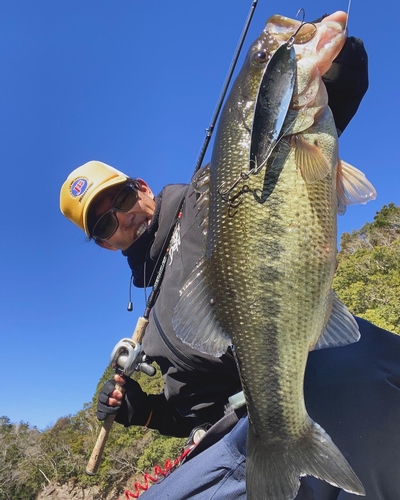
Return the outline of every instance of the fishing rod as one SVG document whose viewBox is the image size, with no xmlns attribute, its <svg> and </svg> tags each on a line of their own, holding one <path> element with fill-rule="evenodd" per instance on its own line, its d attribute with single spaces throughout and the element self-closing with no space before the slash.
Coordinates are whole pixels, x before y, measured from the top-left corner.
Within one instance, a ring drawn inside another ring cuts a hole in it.
<svg viewBox="0 0 400 500">
<path fill-rule="evenodd" d="M 195 168 L 195 173 L 200 168 L 213 133 L 217 119 L 219 114 L 228 89 L 236 64 L 240 53 L 256 7 L 259 0 L 253 0 L 253 2 L 247 18 L 235 53 L 224 85 L 210 125 L 206 130 L 207 134 L 204 142 Z"/>
</svg>

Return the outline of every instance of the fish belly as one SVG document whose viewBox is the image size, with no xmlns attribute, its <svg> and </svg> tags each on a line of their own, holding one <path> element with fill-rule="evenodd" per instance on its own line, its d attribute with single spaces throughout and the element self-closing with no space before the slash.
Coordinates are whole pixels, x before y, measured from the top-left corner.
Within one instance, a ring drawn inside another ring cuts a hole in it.
<svg viewBox="0 0 400 500">
<path fill-rule="evenodd" d="M 294 153 L 289 146 L 282 145 L 271 166 L 265 171 L 247 181 L 248 192 L 244 193 L 243 203 L 228 214 L 222 209 L 217 217 L 227 228 L 219 234 L 218 245 L 212 250 L 211 265 L 217 285 L 215 289 L 218 306 L 218 319 L 224 331 L 231 336 L 237 356 L 242 381 L 249 409 L 249 415 L 254 431 L 263 441 L 274 443 L 280 440 L 297 439 L 305 432 L 308 424 L 303 395 L 303 378 L 309 350 L 316 342 L 324 327 L 329 305 L 329 295 L 335 267 L 336 239 L 335 193 L 332 175 L 313 185 L 306 185 L 294 162 Z"/>
</svg>

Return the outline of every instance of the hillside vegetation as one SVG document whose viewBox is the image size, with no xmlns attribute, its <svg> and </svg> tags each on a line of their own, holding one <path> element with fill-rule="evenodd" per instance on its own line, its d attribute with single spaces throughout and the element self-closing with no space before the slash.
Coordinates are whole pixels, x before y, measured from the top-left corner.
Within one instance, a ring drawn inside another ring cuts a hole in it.
<svg viewBox="0 0 400 500">
<path fill-rule="evenodd" d="M 379 326 L 400 335 L 400 208 L 392 202 L 377 212 L 372 223 L 367 223 L 359 230 L 354 230 L 350 233 L 343 233 L 341 240 L 341 249 L 338 256 L 338 268 L 334 280 L 333 287 L 342 302 L 347 305 L 353 314 L 362 317 Z"/>
<path fill-rule="evenodd" d="M 96 392 L 91 402 L 75 415 L 61 417 L 54 426 L 42 432 L 26 423 L 13 424 L 6 416 L 0 417 L 0 500 L 35 500 L 42 487 L 57 482 L 62 484 L 73 479 L 74 483 L 84 487 L 99 485 L 104 496 L 112 489 L 125 484 L 128 478 L 144 471 L 151 471 L 155 464 L 164 464 L 168 458 L 174 459 L 179 456 L 185 440 L 162 436 L 156 431 L 136 426 L 126 428 L 118 424 L 113 425 L 98 473 L 92 478 L 85 474 L 86 466 L 101 427 L 96 417 L 97 397 L 104 382 L 113 376 L 112 368 L 107 368 L 99 382 Z M 132 377 L 139 381 L 144 391 L 151 393 L 160 392 L 163 382 L 158 369 L 156 376 L 150 378 L 140 372 Z"/>
<path fill-rule="evenodd" d="M 155 464 L 163 464 L 167 458 L 176 458 L 180 453 L 183 443 L 181 439 L 163 437 L 158 432 L 138 427 L 125 428 L 114 424 L 97 477 L 88 477 L 84 471 L 101 426 L 95 416 L 97 396 L 104 382 L 113 376 L 112 371 L 108 367 L 100 380 L 92 401 L 76 414 L 60 418 L 53 427 L 42 432 L 26 423 L 13 424 L 6 416 L 0 417 L 0 500 L 35 500 L 42 487 L 52 482 L 64 483 L 72 479 L 83 487 L 98 484 L 105 496 L 111 489 L 124 484 L 129 477 L 144 471 L 151 471 Z M 377 212 L 373 222 L 365 224 L 362 228 L 342 235 L 334 288 L 339 297 L 354 314 L 365 318 L 381 327 L 400 334 L 400 208 L 391 203 Z M 162 388 L 163 383 L 159 373 L 153 379 L 141 374 L 135 374 L 134 378 L 139 381 L 144 391 L 157 394 Z"/>
</svg>

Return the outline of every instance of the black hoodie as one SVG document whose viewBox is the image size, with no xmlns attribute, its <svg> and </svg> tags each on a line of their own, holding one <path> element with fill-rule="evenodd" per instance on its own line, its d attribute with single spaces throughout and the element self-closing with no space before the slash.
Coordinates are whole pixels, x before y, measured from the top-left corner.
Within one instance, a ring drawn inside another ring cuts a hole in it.
<svg viewBox="0 0 400 500">
<path fill-rule="evenodd" d="M 173 435 L 188 435 L 193 428 L 207 422 L 214 423 L 223 416 L 229 397 L 241 390 L 239 378 L 233 355 L 229 352 L 219 358 L 200 353 L 181 342 L 175 334 L 172 323 L 174 310 L 179 298 L 179 292 L 202 254 L 205 242 L 199 225 L 201 221 L 195 203 L 196 199 L 192 186 L 182 185 L 167 185 L 156 199 L 156 209 L 148 230 L 127 250 L 123 252 L 127 259 L 132 272 L 135 286 L 143 287 L 145 282 L 149 285 L 153 284 L 166 247 L 169 243 L 180 208 L 183 202 L 182 215 L 170 249 L 167 263 L 157 298 L 151 313 L 142 346 L 146 354 L 160 366 L 165 384 L 163 393 L 156 396 L 148 396 L 147 403 L 153 411 L 150 427 L 157 428 L 163 433 Z M 136 424 L 135 415 L 130 423 Z"/>
</svg>

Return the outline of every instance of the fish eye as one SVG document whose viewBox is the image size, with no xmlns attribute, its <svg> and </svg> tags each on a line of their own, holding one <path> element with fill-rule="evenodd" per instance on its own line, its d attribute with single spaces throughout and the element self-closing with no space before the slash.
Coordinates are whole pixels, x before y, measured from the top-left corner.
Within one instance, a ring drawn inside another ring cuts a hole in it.
<svg viewBox="0 0 400 500">
<path fill-rule="evenodd" d="M 257 51 L 257 52 L 253 54 L 252 59 L 253 64 L 258 64 L 256 65 L 265 64 L 269 59 L 269 54 L 268 54 L 264 51 Z"/>
</svg>

